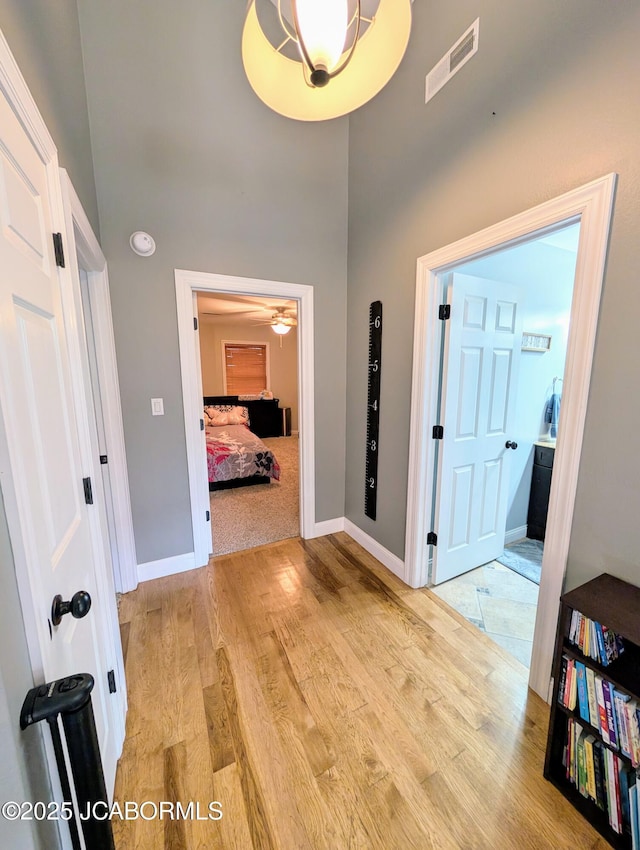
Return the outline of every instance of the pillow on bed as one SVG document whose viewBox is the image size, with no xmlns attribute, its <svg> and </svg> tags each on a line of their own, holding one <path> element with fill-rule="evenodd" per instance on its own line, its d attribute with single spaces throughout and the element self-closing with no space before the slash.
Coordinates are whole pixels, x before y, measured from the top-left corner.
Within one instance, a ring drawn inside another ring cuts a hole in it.
<svg viewBox="0 0 640 850">
<path fill-rule="evenodd" d="M 204 412 L 205 424 L 211 426 L 219 426 L 226 425 L 241 424 L 249 426 L 249 419 L 248 408 L 240 406 L 226 405 L 213 405 L 204 407 Z"/>
</svg>

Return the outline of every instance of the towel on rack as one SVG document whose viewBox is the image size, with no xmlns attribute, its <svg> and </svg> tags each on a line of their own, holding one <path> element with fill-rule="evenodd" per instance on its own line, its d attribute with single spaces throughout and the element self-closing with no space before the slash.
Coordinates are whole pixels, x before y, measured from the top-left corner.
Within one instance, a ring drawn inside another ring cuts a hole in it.
<svg viewBox="0 0 640 850">
<path fill-rule="evenodd" d="M 559 419 L 560 411 L 561 396 L 557 393 L 553 393 L 547 402 L 544 415 L 544 421 L 550 425 L 549 435 L 553 438 L 557 438 L 557 428 Z"/>
</svg>

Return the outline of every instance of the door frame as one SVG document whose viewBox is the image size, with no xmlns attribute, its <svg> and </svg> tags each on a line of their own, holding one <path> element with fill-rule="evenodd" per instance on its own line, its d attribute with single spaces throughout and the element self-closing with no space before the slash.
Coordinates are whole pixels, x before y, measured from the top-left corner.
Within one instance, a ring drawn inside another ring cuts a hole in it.
<svg viewBox="0 0 640 850">
<path fill-rule="evenodd" d="M 300 535 L 305 539 L 315 537 L 315 482 L 314 389 L 314 345 L 313 286 L 307 285 L 176 269 L 175 276 L 179 343 L 186 442 L 195 560 L 196 568 L 208 564 L 212 546 L 211 524 L 204 519 L 210 507 L 204 435 L 200 428 L 203 400 L 202 377 L 199 365 L 199 352 L 194 331 L 193 296 L 197 291 L 253 296 L 281 298 L 298 301 L 298 385 L 300 452 Z"/>
<path fill-rule="evenodd" d="M 415 309 L 405 561 L 406 580 L 413 587 L 426 586 L 429 581 L 429 552 L 425 542 L 432 514 L 436 468 L 434 441 L 429 437 L 431 425 L 435 423 L 439 392 L 439 364 L 443 327 L 437 311 L 442 299 L 443 276 L 459 265 L 525 242 L 576 222 L 581 224 L 572 304 L 563 396 L 562 439 L 558 441 L 549 505 L 549 514 L 531 661 L 529 685 L 544 699 L 548 698 L 557 619 L 568 555 L 598 318 L 617 175 L 612 173 L 428 254 L 418 259 Z"/>
<path fill-rule="evenodd" d="M 69 280 L 63 295 L 65 322 L 75 321 L 78 325 L 72 337 L 70 356 L 75 393 L 80 411 L 83 444 L 93 448 L 85 459 L 91 470 L 98 510 L 91 512 L 90 521 L 95 561 L 94 565 L 98 587 L 104 598 L 115 597 L 116 590 L 124 592 L 122 581 L 125 568 L 133 566 L 135 576 L 135 552 L 126 460 L 110 303 L 106 260 L 66 170 L 60 169 L 63 205 L 65 217 L 65 274 Z M 85 336 L 86 329 L 80 287 L 79 258 L 89 278 L 89 297 L 94 320 L 93 329 L 111 482 L 118 563 L 113 562 L 107 522 L 101 465 L 97 461 L 97 439 Z M 118 752 L 121 753 L 125 735 L 127 704 L 127 694 L 124 664 L 116 604 L 107 611 L 106 627 L 109 643 L 108 652 L 117 674 L 116 678 L 117 692 L 109 698 L 118 705 L 112 713 Z"/>
<path fill-rule="evenodd" d="M 89 280 L 89 297 L 92 314 L 96 355 L 112 494 L 118 563 L 112 564 L 116 591 L 123 593 L 136 589 L 138 583 L 136 555 L 120 394 L 113 328 L 107 262 L 75 190 L 65 170 L 61 169 L 63 199 L 68 237 L 71 269 L 78 292 L 80 286 L 76 255 L 81 259 Z M 82 300 L 76 307 L 82 316 Z"/>
</svg>

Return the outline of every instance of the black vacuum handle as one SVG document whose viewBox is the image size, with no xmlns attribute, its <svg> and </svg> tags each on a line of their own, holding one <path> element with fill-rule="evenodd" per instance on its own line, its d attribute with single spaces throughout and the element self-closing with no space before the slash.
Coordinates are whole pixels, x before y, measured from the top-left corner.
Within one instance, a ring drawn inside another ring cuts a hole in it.
<svg viewBox="0 0 640 850">
<path fill-rule="evenodd" d="M 46 719 L 65 713 L 73 713 L 86 706 L 90 699 L 90 695 L 94 685 L 94 678 L 89 674 L 77 674 L 32 688 L 27 694 L 23 704 L 20 719 L 20 725 L 23 730 L 28 726 Z"/>
</svg>

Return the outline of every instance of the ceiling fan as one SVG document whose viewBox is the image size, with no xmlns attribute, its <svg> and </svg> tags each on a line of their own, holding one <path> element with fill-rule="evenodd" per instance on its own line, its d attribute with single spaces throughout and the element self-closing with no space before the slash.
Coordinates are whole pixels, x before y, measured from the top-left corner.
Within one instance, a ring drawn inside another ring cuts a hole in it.
<svg viewBox="0 0 640 850">
<path fill-rule="evenodd" d="M 270 320 L 261 324 L 269 324 L 275 333 L 282 335 L 287 334 L 291 328 L 297 326 L 297 319 L 293 316 L 283 309 L 278 309 L 273 314 Z"/>
</svg>

